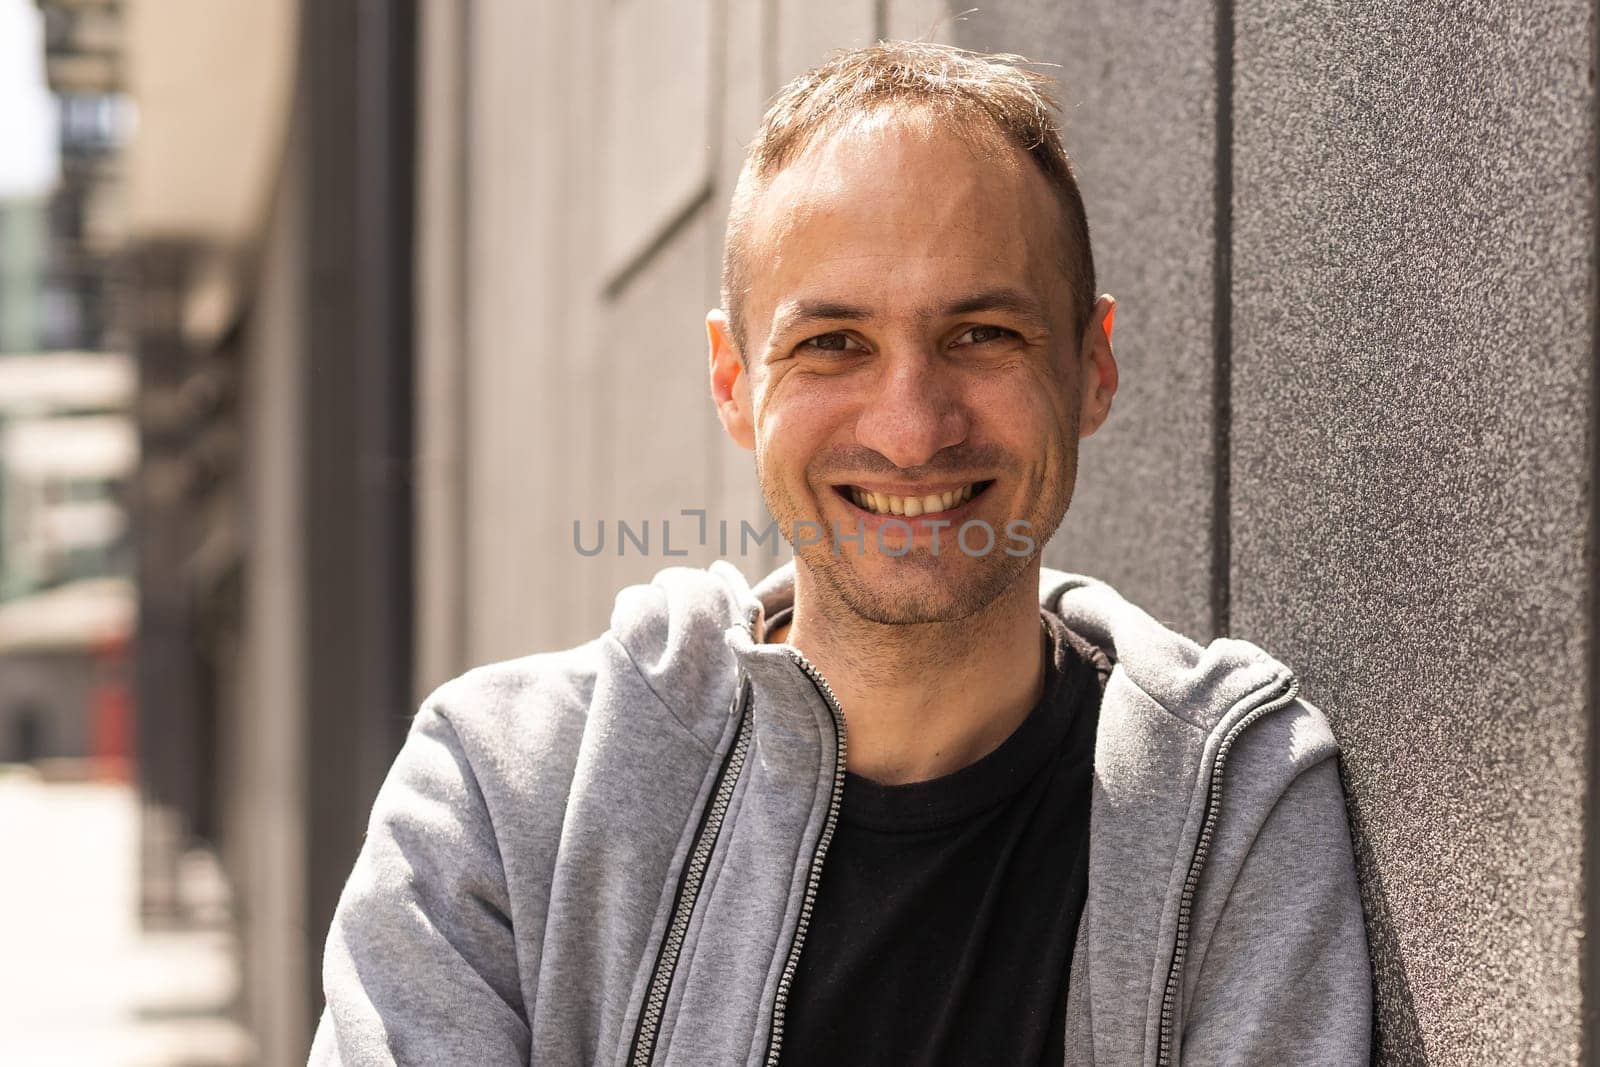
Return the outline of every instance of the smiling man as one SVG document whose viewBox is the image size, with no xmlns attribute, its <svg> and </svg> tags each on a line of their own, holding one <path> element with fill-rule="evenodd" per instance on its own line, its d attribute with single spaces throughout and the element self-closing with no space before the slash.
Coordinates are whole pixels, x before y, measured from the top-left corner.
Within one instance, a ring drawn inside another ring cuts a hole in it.
<svg viewBox="0 0 1600 1067">
<path fill-rule="evenodd" d="M 1040 553 L 1072 503 L 1079 443 L 1107 420 L 1118 384 L 1110 296 L 1097 297 L 1084 207 L 1052 121 L 1046 82 L 1014 59 L 896 42 L 842 54 L 781 90 L 751 145 L 729 216 L 722 308 L 708 314 L 711 392 L 729 437 L 752 452 L 763 496 L 797 558 L 752 588 L 731 564 L 669 569 L 618 596 L 610 630 L 581 647 L 476 669 L 425 701 L 383 790 L 327 942 L 325 1010 L 311 1058 L 317 1063 L 950 1064 L 1365 1064 L 1369 1052 L 1370 968 L 1332 734 L 1287 667 L 1243 641 L 1195 645 L 1093 579 L 1042 568 Z"/>
</svg>

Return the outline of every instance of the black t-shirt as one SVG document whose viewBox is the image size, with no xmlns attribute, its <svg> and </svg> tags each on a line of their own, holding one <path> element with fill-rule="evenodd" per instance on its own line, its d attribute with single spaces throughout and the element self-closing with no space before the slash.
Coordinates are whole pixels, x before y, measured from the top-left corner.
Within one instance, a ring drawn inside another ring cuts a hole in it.
<svg viewBox="0 0 1600 1067">
<path fill-rule="evenodd" d="M 860 1064 L 1059 1065 L 1062 1061 L 1067 978 L 1086 887 L 1090 786 L 1100 696 L 1109 665 L 1101 654 L 1050 612 L 1042 613 L 1053 644 L 1042 699 L 1007 739 L 977 762 L 937 779 L 887 786 L 849 772 L 787 1007 L 781 1058 L 784 1064 L 825 1067 Z"/>
</svg>

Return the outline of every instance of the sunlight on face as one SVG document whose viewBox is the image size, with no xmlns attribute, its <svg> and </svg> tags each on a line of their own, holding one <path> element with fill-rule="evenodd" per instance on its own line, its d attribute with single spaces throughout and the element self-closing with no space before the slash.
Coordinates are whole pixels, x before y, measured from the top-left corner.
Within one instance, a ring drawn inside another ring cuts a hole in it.
<svg viewBox="0 0 1600 1067">
<path fill-rule="evenodd" d="M 1059 267 L 1060 207 L 1031 159 L 996 137 L 979 144 L 881 112 L 816 143 L 773 179 L 759 201 L 750 233 L 749 353 L 757 470 L 767 504 L 821 591 L 873 621 L 911 623 L 960 619 L 991 603 L 1027 569 L 1066 513 L 1076 474 L 1079 380 L 1070 283 Z"/>
</svg>

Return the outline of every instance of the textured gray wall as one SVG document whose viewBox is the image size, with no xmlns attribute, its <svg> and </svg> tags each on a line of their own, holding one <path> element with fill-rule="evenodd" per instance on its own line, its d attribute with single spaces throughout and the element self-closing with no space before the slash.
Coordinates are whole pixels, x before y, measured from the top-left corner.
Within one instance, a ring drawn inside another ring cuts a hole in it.
<svg viewBox="0 0 1600 1067">
<path fill-rule="evenodd" d="M 589 60 L 609 6 L 474 0 L 466 33 L 463 193 L 466 333 L 461 353 L 464 538 L 459 559 L 466 605 L 460 648 L 464 662 L 475 663 L 515 655 L 522 649 L 563 647 L 571 614 L 586 592 L 569 565 L 561 520 L 589 512 L 610 474 L 587 443 L 597 393 L 589 378 L 596 360 L 594 303 L 601 287 L 601 230 L 594 215 L 603 138 L 599 74 Z"/>
<path fill-rule="evenodd" d="M 1591 3 L 1435 3 L 1350 8 L 1332 3 L 1240 3 L 1236 21 L 1233 237 L 1232 628 L 1297 664 L 1339 733 L 1360 830 L 1387 1063 L 1574 1063 L 1579 1055 L 1584 766 L 1589 717 L 1585 662 L 1591 633 L 1586 567 L 1589 383 L 1593 354 L 1594 105 Z"/>
</svg>

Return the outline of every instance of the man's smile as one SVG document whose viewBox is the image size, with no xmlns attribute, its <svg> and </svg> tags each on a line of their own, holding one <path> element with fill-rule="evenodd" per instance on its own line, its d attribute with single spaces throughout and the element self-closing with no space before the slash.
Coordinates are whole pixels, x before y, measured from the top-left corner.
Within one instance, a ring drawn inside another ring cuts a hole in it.
<svg viewBox="0 0 1600 1067">
<path fill-rule="evenodd" d="M 980 496 L 994 483 L 994 478 L 972 482 L 942 485 L 888 487 L 881 485 L 843 484 L 834 486 L 835 491 L 858 509 L 874 516 L 929 517 L 952 517 L 960 513 L 970 501 Z"/>
</svg>

